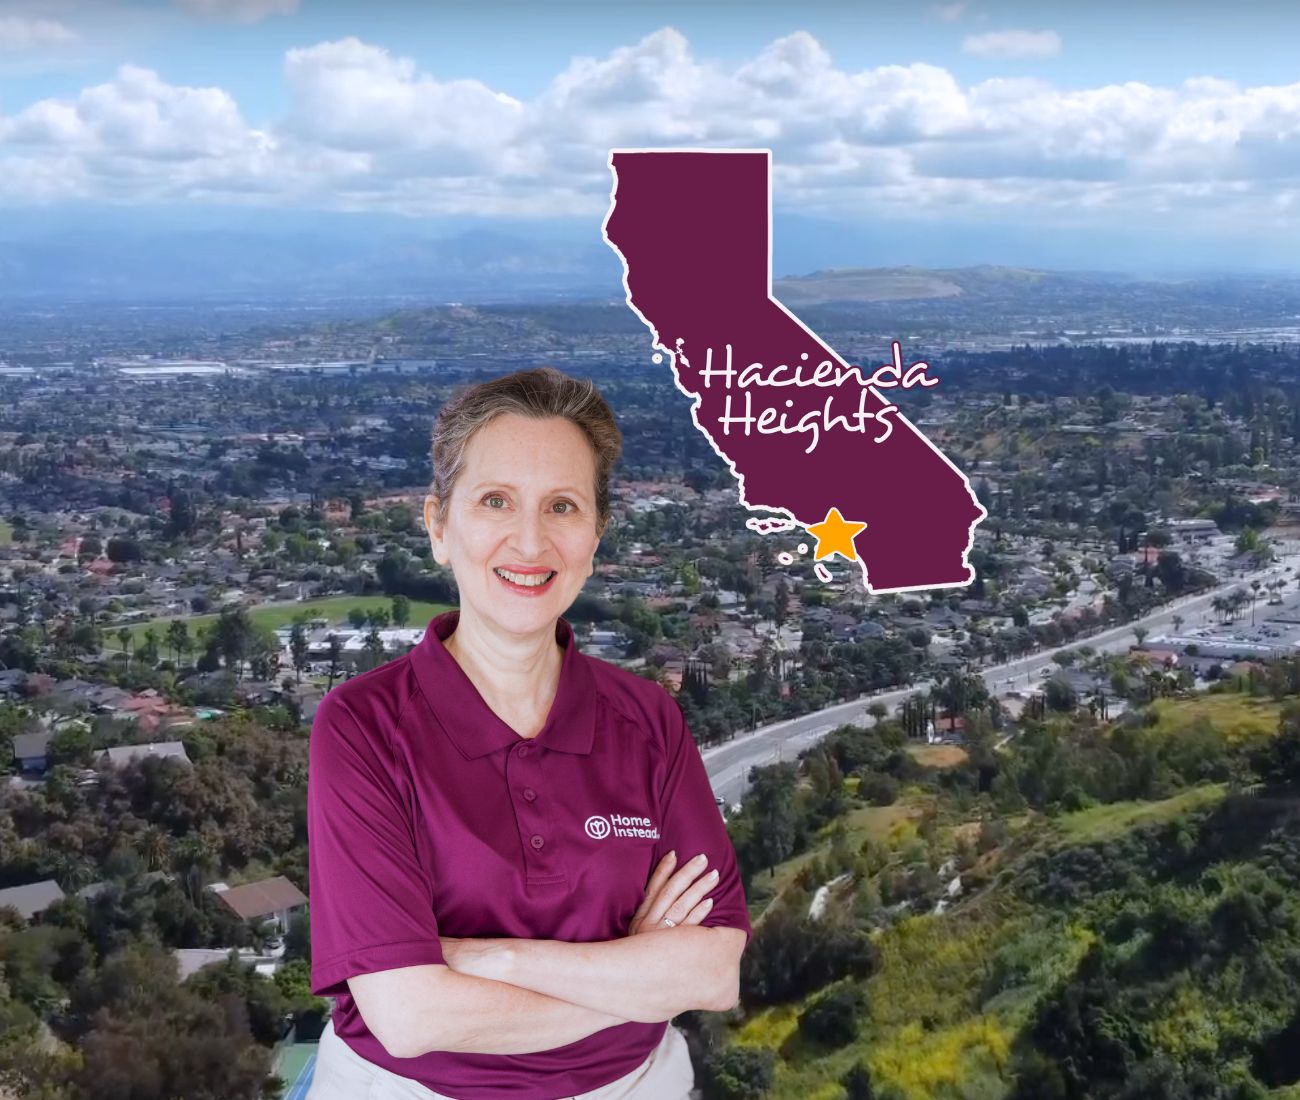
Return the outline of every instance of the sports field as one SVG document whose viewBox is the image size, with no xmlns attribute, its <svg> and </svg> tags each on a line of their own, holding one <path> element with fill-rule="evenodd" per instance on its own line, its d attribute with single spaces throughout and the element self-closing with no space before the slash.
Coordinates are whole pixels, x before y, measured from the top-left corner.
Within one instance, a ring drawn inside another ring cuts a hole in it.
<svg viewBox="0 0 1300 1100">
<path fill-rule="evenodd" d="M 275 1067 L 275 1072 L 288 1083 L 281 1100 L 305 1100 L 312 1080 L 318 1043 L 299 1043 L 285 1048 Z"/>
</svg>

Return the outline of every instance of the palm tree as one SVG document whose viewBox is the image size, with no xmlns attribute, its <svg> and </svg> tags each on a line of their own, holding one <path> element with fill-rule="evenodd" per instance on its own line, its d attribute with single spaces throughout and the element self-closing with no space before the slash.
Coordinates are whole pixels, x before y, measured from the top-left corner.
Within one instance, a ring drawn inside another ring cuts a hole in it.
<svg viewBox="0 0 1300 1100">
<path fill-rule="evenodd" d="M 338 634 L 332 633 L 328 635 L 329 677 L 327 691 L 332 689 L 335 680 L 339 672 L 339 667 L 342 650 L 342 642 Z"/>
<path fill-rule="evenodd" d="M 151 625 L 144 633 L 144 643 L 139 652 L 148 666 L 157 665 L 158 638 L 155 630 Z"/>
<path fill-rule="evenodd" d="M 142 835 L 139 844 L 139 853 L 150 871 L 158 870 L 167 865 L 172 850 L 173 842 L 171 836 L 164 830 L 156 826 L 149 826 Z"/>
<path fill-rule="evenodd" d="M 192 832 L 176 841 L 173 850 L 173 867 L 180 873 L 190 900 L 198 905 L 210 875 L 220 870 L 221 842 L 213 832 Z"/>
<path fill-rule="evenodd" d="M 72 893 L 94 881 L 96 876 L 94 865 L 82 855 L 72 852 L 60 851 L 54 857 L 51 877 L 55 878 L 65 893 Z"/>
<path fill-rule="evenodd" d="M 167 643 L 173 654 L 173 660 L 178 662 L 180 654 L 188 652 L 190 647 L 187 624 L 183 620 L 175 619 L 170 622 L 165 635 Z"/>
</svg>

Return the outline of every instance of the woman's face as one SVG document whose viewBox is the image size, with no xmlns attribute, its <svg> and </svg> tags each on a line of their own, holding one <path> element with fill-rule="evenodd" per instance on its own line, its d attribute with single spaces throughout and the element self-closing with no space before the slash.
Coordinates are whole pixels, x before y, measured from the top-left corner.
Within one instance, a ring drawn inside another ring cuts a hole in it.
<svg viewBox="0 0 1300 1100">
<path fill-rule="evenodd" d="M 540 420 L 509 413 L 499 415 L 470 437 L 461 473 L 454 484 L 444 528 L 436 529 L 436 497 L 426 499 L 425 518 L 436 562 L 452 567 L 463 606 L 505 630 L 527 635 L 548 629 L 567 610 L 594 569 L 594 557 L 599 541 L 594 494 L 595 458 L 583 432 L 567 419 L 556 417 Z M 554 576 L 540 587 L 523 587 L 499 575 L 501 568 L 534 581 L 552 572 Z"/>
</svg>

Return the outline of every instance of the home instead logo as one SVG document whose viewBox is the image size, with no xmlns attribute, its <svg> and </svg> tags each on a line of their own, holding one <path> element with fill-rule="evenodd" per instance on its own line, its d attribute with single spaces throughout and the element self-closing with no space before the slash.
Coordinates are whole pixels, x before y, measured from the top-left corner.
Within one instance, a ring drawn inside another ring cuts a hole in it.
<svg viewBox="0 0 1300 1100">
<path fill-rule="evenodd" d="M 607 817 L 600 815 L 593 815 L 586 820 L 584 827 L 586 834 L 594 839 L 604 839 L 609 836 L 659 838 L 659 831 L 648 818 L 616 814 L 612 814 Z"/>
</svg>

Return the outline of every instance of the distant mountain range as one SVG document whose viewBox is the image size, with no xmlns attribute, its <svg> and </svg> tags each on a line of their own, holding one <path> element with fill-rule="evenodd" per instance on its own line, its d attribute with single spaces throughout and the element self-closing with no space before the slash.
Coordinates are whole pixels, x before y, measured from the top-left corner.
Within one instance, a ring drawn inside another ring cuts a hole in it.
<svg viewBox="0 0 1300 1100">
<path fill-rule="evenodd" d="M 348 297 L 483 301 L 606 295 L 619 291 L 621 274 L 616 258 L 596 232 L 593 240 L 528 230 L 476 229 L 438 236 L 429 227 L 388 219 L 340 218 L 314 225 L 307 219 L 289 217 L 283 224 L 176 225 L 160 227 L 110 222 L 77 227 L 55 226 L 47 232 L 0 241 L 0 295 L 12 299 L 86 298 L 99 300 L 240 299 L 263 296 L 294 300 Z"/>
<path fill-rule="evenodd" d="M 34 301 L 79 300 L 100 302 L 237 301 L 283 302 L 368 300 L 415 304 L 588 300 L 623 301 L 622 266 L 601 235 L 600 218 L 517 221 L 440 218 L 410 219 L 392 215 L 172 207 L 153 210 L 108 207 L 0 212 L 0 308 Z M 964 297 L 1122 284 L 1135 276 L 1039 269 L 1079 267 L 1066 261 L 1069 239 L 987 231 L 951 236 L 940 226 L 886 224 L 864 227 L 779 213 L 774 216 L 774 264 L 776 293 L 791 307 L 831 302 L 863 303 Z M 1144 253 L 1145 268 L 1115 262 L 1116 269 L 1155 271 L 1159 282 L 1178 259 L 1170 254 L 1162 270 Z M 990 257 L 1002 258 L 1004 265 L 978 263 Z M 1026 255 L 1044 256 L 1047 261 L 1025 262 Z M 896 266 L 900 259 L 927 266 Z"/>
</svg>

